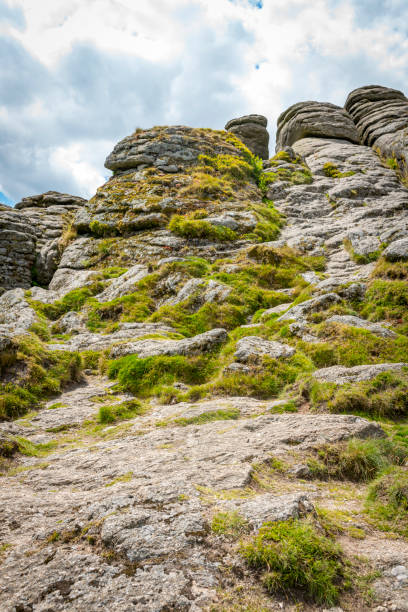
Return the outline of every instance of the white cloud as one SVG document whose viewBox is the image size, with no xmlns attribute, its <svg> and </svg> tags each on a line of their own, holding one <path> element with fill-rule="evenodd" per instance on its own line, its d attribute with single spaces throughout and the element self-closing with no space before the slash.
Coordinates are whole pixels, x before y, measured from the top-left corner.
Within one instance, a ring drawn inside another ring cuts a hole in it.
<svg viewBox="0 0 408 612">
<path fill-rule="evenodd" d="M 251 0 L 100 0 L 0 0 L 0 90 L 0 182 L 14 199 L 51 188 L 91 195 L 104 176 L 103 161 L 114 143 L 138 126 L 145 127 L 160 123 L 182 123 L 220 128 L 232 116 L 254 112 L 266 114 L 272 133 L 278 115 L 290 104 L 305 99 L 320 99 L 342 104 L 351 89 L 372 82 L 400 88 L 406 83 L 408 74 L 408 41 L 403 26 L 408 17 L 406 0 L 264 0 L 262 10 Z"/>
</svg>

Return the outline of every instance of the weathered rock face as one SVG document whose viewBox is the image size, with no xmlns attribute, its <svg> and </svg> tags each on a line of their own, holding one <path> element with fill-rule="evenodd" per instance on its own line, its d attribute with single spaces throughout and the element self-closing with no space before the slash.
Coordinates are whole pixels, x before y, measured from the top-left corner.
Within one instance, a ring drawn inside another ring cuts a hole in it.
<svg viewBox="0 0 408 612">
<path fill-rule="evenodd" d="M 34 228 L 25 222 L 18 213 L 9 207 L 1 206 L 0 209 L 0 288 L 4 290 L 16 287 L 23 287 L 27 288 L 31 286 L 32 269 L 35 259 L 36 235 Z"/>
<path fill-rule="evenodd" d="M 383 561 L 387 554 L 397 568 L 408 563 L 408 545 L 376 533 L 364 512 L 365 483 L 314 481 L 309 461 L 328 443 L 347 453 L 349 438 L 379 438 L 387 435 L 373 419 L 377 410 L 405 417 L 408 355 L 406 306 L 408 191 L 369 145 L 360 143 L 357 127 L 346 110 L 328 104 L 300 103 L 281 115 L 278 140 L 283 150 L 260 166 L 239 141 L 258 154 L 267 123 L 255 115 L 229 122 L 227 132 L 178 127 L 141 130 L 119 142 L 106 162 L 115 173 L 88 203 L 53 193 L 24 200 L 17 210 L 2 209 L 4 231 L 20 233 L 24 260 L 31 256 L 23 286 L 30 287 L 30 265 L 40 267 L 50 287 L 7 290 L 0 298 L 0 393 L 0 419 L 15 418 L 4 409 L 24 400 L 19 414 L 26 418 L 0 422 L 0 471 L 5 474 L 0 492 L 1 569 L 0 608 L 9 612 L 51 610 L 58 612 L 106 609 L 121 612 L 225 609 L 280 609 L 282 596 L 266 593 L 243 562 L 227 532 L 218 536 L 213 521 L 226 515 L 244 526 L 246 539 L 256 534 L 264 521 L 298 520 L 319 521 L 313 505 L 344 513 L 344 490 L 362 540 L 353 539 L 348 520 L 341 538 L 353 557 L 364 543 L 374 569 L 380 572 L 375 604 L 397 610 L 408 589 L 388 582 L 390 575 L 406 576 Z M 82 367 L 85 374 L 80 385 L 48 395 L 76 378 L 61 376 Z M 361 412 L 361 387 L 370 420 L 344 413 L 344 399 L 352 412 Z M 16 370 L 24 367 L 23 392 L 14 383 Z M 64 233 L 70 214 L 79 235 Z M 356 596 L 354 609 L 367 609 Z M 18 451 L 33 448 L 31 457 Z"/>
<path fill-rule="evenodd" d="M 371 85 L 356 89 L 349 94 L 344 107 L 352 117 L 358 129 L 361 143 L 378 149 L 383 157 L 395 160 L 404 176 L 408 177 L 408 173 L 406 161 L 408 157 L 408 137 L 407 133 L 408 121 L 408 100 L 402 92 L 397 90 L 380 86 Z"/>
<path fill-rule="evenodd" d="M 277 126 L 278 126 L 276 138 L 276 151 L 283 150 L 286 146 L 291 146 L 297 141 L 310 136 L 317 137 L 343 139 L 356 143 L 360 142 L 357 130 L 350 115 L 342 108 L 332 104 L 310 101 L 295 104 L 289 108 L 279 116 Z"/>
<path fill-rule="evenodd" d="M 82 198 L 52 191 L 43 194 L 25 198 L 12 209 L 5 207 L 0 208 L 0 286 L 7 289 L 15 287 L 29 288 L 34 280 L 41 284 L 48 285 L 58 265 L 63 248 L 60 242 L 61 237 L 75 211 L 87 201 Z"/>
<path fill-rule="evenodd" d="M 267 119 L 261 115 L 253 114 L 230 120 L 225 126 L 225 130 L 226 130 L 236 135 L 249 149 L 252 153 L 263 159 L 269 159 L 269 151 L 268 147 L 269 141 L 269 135 L 266 129 L 267 123 Z"/>
</svg>

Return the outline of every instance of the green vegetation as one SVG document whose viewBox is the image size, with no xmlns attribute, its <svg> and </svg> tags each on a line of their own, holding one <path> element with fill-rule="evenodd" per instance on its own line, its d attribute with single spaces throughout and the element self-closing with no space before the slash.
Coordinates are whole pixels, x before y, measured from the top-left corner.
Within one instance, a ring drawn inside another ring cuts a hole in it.
<svg viewBox="0 0 408 612">
<path fill-rule="evenodd" d="M 361 309 L 361 315 L 373 321 L 385 320 L 391 323 L 401 333 L 408 335 L 408 283 L 404 280 L 378 280 L 376 279 L 371 282 L 365 297 L 364 303 Z"/>
<path fill-rule="evenodd" d="M 399 168 L 398 162 L 396 158 L 394 157 L 390 157 L 392 158 L 387 158 L 385 161 L 386 165 L 391 169 L 397 171 Z"/>
<path fill-rule="evenodd" d="M 244 517 L 241 516 L 238 512 L 234 511 L 235 512 L 219 512 L 214 515 L 211 525 L 211 530 L 217 535 L 223 535 L 232 538 L 236 538 L 247 531 L 248 531 L 248 524 Z"/>
<path fill-rule="evenodd" d="M 387 418 L 400 419 L 408 414 L 408 371 L 406 367 L 401 373 L 389 372 L 383 372 L 371 380 L 353 384 L 349 383 L 339 387 L 330 383 L 320 383 L 312 380 L 303 392 L 309 397 L 314 407 L 326 407 L 329 411 L 339 413 L 357 414 L 374 418 Z"/>
<path fill-rule="evenodd" d="M 132 479 L 133 475 L 133 471 L 129 471 L 129 472 L 117 477 L 108 483 L 105 484 L 105 487 L 109 487 L 113 486 L 118 483 L 124 482 L 128 482 Z"/>
<path fill-rule="evenodd" d="M 84 287 L 79 289 L 75 289 L 68 293 L 62 298 L 53 303 L 49 304 L 37 301 L 29 300 L 30 305 L 39 313 L 47 317 L 48 319 L 55 320 L 64 314 L 70 311 L 78 312 L 84 305 L 87 300 L 91 297 L 103 290 L 104 286 L 101 282 L 97 282 L 88 287 Z"/>
<path fill-rule="evenodd" d="M 390 439 L 376 439 L 368 440 L 352 439 L 345 445 L 326 445 L 316 450 L 316 457 L 309 459 L 308 466 L 311 472 L 311 477 L 325 480 L 330 479 L 349 480 L 355 482 L 365 482 L 373 479 L 383 470 L 391 464 L 403 465 L 408 455 L 408 448 Z"/>
<path fill-rule="evenodd" d="M 312 344 L 303 342 L 299 342 L 298 346 L 311 358 L 317 367 L 328 367 L 334 365 L 342 365 L 348 367 L 367 364 L 387 362 L 408 362 L 408 339 L 402 335 L 395 338 L 381 338 L 367 330 L 345 325 L 335 322 L 328 323 L 324 322 L 315 326 L 313 330 L 322 342 Z"/>
<path fill-rule="evenodd" d="M 408 473 L 407 468 L 394 466 L 385 471 L 370 487 L 367 499 L 366 508 L 369 517 L 374 521 L 377 528 L 386 531 L 391 531 L 402 535 L 408 538 Z"/>
<path fill-rule="evenodd" d="M 158 394 L 163 386 L 170 385 L 177 381 L 181 381 L 188 384 L 203 384 L 214 371 L 214 361 L 212 355 L 194 357 L 174 356 L 159 356 L 140 359 L 133 354 L 111 362 L 108 369 L 108 377 L 117 379 L 121 388 L 134 394 L 138 394 L 142 397 L 147 397 Z"/>
<path fill-rule="evenodd" d="M 355 252 L 349 239 L 344 239 L 343 243 L 345 248 L 348 252 L 353 261 L 358 264 L 361 265 L 367 264 L 371 262 L 376 261 L 380 256 L 383 249 L 383 245 L 375 251 L 365 254 L 359 254 Z"/>
<path fill-rule="evenodd" d="M 327 177 L 332 178 L 342 178 L 354 175 L 355 173 L 354 171 L 350 171 L 342 173 L 339 170 L 333 163 L 329 162 L 328 162 L 324 164 L 323 168 L 323 172 Z"/>
<path fill-rule="evenodd" d="M 265 523 L 257 536 L 241 547 L 241 553 L 250 567 L 260 572 L 262 583 L 271 594 L 280 593 L 286 595 L 303 595 L 313 603 L 333 606 L 338 602 L 341 592 L 351 585 L 348 569 L 344 560 L 342 551 L 333 538 L 323 535 L 318 527 L 309 520 L 290 520 L 273 523 Z"/>
<path fill-rule="evenodd" d="M 208 239 L 216 241 L 229 241 L 236 240 L 238 236 L 237 236 L 236 232 L 225 226 L 219 225 L 213 225 L 208 221 L 204 220 L 201 218 L 197 218 L 197 214 L 207 216 L 207 212 L 196 211 L 194 212 L 183 216 L 181 215 L 173 215 L 168 226 L 169 230 L 179 236 L 186 238 L 199 238 Z"/>
<path fill-rule="evenodd" d="M 240 411 L 234 407 L 229 409 L 220 409 L 212 411 L 208 411 L 192 417 L 183 417 L 177 418 L 171 421 L 161 421 L 156 424 L 158 427 L 173 424 L 181 426 L 197 425 L 201 425 L 215 421 L 234 420 L 238 419 L 240 415 Z"/>
<path fill-rule="evenodd" d="M 14 350 L 7 354 L 3 354 L 0 366 L 0 375 L 3 380 L 6 375 L 10 376 L 10 372 L 14 372 L 13 377 L 14 382 L 6 382 L 0 383 L 0 420 L 14 419 L 23 415 L 34 408 L 40 406 L 46 397 L 57 393 L 67 384 L 80 379 L 82 366 L 81 359 L 78 353 L 71 353 L 60 351 L 49 351 L 38 338 L 32 336 L 22 336 L 15 340 Z"/>
<path fill-rule="evenodd" d="M 125 420 L 129 420 L 146 413 L 148 409 L 144 406 L 138 400 L 134 399 L 135 400 L 130 400 L 114 405 L 106 405 L 100 406 L 97 419 L 100 424 L 109 424 Z"/>
</svg>

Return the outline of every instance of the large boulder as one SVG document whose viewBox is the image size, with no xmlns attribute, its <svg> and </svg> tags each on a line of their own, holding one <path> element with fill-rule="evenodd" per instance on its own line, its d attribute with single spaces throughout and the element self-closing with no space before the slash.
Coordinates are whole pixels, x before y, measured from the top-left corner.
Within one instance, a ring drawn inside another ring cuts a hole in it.
<svg viewBox="0 0 408 612">
<path fill-rule="evenodd" d="M 263 115 L 253 114 L 233 119 L 227 122 L 224 129 L 236 135 L 250 150 L 254 154 L 263 159 L 269 159 L 269 151 L 268 147 L 269 141 L 269 134 L 266 128 L 267 124 L 267 120 Z"/>
<path fill-rule="evenodd" d="M 73 214 L 87 201 L 80 197 L 51 191 L 46 193 L 25 198 L 12 209 L 8 207 L 0 207 L 0 286 L 5 289 L 9 289 L 17 287 L 29 288 L 34 280 L 46 286 L 51 280 L 60 260 L 63 247 L 61 240 L 64 231 L 68 226 Z"/>
<path fill-rule="evenodd" d="M 394 158 L 402 172 L 407 176 L 406 160 L 408 156 L 408 137 L 407 133 L 408 121 L 408 100 L 401 91 L 376 85 L 370 85 L 356 89 L 349 94 L 344 107 L 353 119 L 357 127 L 361 143 L 378 149 L 385 158 Z"/>
<path fill-rule="evenodd" d="M 277 124 L 278 128 L 276 138 L 276 151 L 279 151 L 291 145 L 302 138 L 313 136 L 314 137 L 344 139 L 354 143 L 359 143 L 359 138 L 358 133 L 351 117 L 344 109 L 333 104 L 313 101 L 299 102 L 290 107 L 279 116 Z"/>
</svg>

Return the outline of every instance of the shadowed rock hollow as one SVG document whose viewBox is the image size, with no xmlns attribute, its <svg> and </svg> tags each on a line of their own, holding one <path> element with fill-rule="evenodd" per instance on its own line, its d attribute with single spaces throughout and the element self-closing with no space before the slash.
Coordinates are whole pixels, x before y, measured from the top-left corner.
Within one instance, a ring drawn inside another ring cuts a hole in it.
<svg viewBox="0 0 408 612">
<path fill-rule="evenodd" d="M 302 102 L 291 107 L 278 118 L 276 155 L 269 159 L 266 119 L 254 114 L 229 121 L 225 131 L 174 126 L 140 130 L 118 142 L 104 164 L 114 173 L 89 201 L 54 192 L 23 199 L 14 209 L 0 209 L 0 420 L 0 540 L 0 609 L 10 611 L 245 611 L 302 609 L 408 610 L 408 528 L 406 519 L 408 386 L 407 193 L 401 144 L 408 125 L 405 97 L 400 92 L 372 86 L 352 91 L 344 109 L 328 103 Z M 285 535 L 270 539 L 291 552 L 290 533 L 313 534 L 313 559 L 307 556 L 306 540 L 299 541 L 286 571 L 271 568 L 281 553 L 266 557 L 264 534 L 275 527 Z M 307 576 L 292 585 L 305 553 L 304 568 L 316 563 L 313 584 L 325 584 L 321 595 L 312 590 Z M 328 561 L 326 550 L 337 550 Z"/>
</svg>

